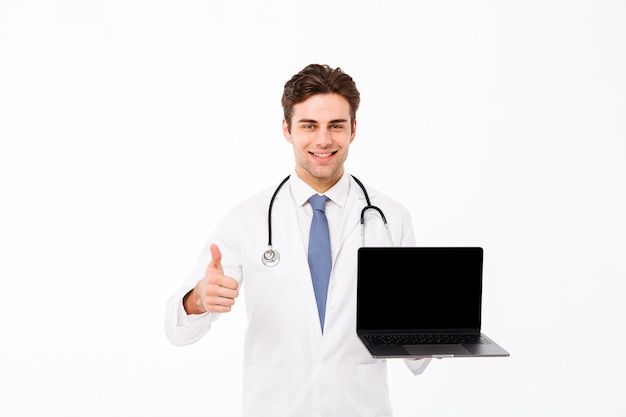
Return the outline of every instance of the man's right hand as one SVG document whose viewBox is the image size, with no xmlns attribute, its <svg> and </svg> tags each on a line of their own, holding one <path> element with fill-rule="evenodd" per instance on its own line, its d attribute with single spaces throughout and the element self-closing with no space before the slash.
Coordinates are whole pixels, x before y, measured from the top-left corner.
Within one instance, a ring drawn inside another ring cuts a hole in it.
<svg viewBox="0 0 626 417">
<path fill-rule="evenodd" d="M 201 314 L 205 312 L 223 313 L 231 311 L 233 305 L 239 294 L 238 289 L 239 284 L 233 277 L 225 276 L 221 263 L 222 255 L 217 245 L 213 244 L 210 248 L 212 258 L 207 267 L 205 275 L 187 295 L 183 298 L 183 305 L 187 314 Z"/>
</svg>

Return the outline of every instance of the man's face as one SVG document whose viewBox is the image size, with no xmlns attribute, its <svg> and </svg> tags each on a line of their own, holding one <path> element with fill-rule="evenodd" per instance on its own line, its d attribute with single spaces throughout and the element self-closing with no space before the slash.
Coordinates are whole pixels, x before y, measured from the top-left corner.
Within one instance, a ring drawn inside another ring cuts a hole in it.
<svg viewBox="0 0 626 417">
<path fill-rule="evenodd" d="M 348 149 L 354 138 L 356 130 L 356 120 L 350 122 L 350 107 L 348 101 L 340 95 L 332 93 L 313 95 L 304 101 L 294 105 L 291 120 L 291 132 L 289 132 L 287 121 L 283 120 L 283 133 L 287 141 L 293 145 L 296 164 L 296 172 L 298 176 L 318 192 L 323 193 L 333 186 L 343 176 L 343 166 L 348 154 Z"/>
</svg>

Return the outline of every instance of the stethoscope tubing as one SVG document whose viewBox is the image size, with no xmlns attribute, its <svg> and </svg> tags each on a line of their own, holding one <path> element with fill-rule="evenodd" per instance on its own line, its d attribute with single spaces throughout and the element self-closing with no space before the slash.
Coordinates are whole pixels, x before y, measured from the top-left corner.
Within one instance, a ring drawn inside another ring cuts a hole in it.
<svg viewBox="0 0 626 417">
<path fill-rule="evenodd" d="M 385 216 L 382 210 L 376 206 L 371 205 L 368 193 L 365 187 L 361 181 L 353 175 L 351 175 L 355 182 L 359 185 L 363 192 L 366 200 L 367 205 L 362 209 L 360 218 L 360 222 L 363 227 L 364 223 L 364 216 L 366 211 L 372 209 L 377 211 L 380 215 L 385 225 L 387 225 L 387 221 Z"/>
<path fill-rule="evenodd" d="M 275 265 L 279 262 L 280 258 L 279 252 L 272 248 L 272 215 L 273 205 L 277 195 L 283 186 L 289 179 L 290 175 L 289 174 L 287 177 L 283 179 L 274 192 L 270 200 L 268 211 L 268 249 L 263 254 L 262 261 L 266 266 L 270 267 Z M 387 226 L 387 220 L 382 210 L 378 207 L 371 205 L 370 199 L 367 190 L 361 181 L 353 175 L 351 175 L 352 177 L 362 190 L 366 200 L 366 206 L 361 210 L 360 220 L 362 231 L 364 228 L 364 220 L 366 211 L 371 210 L 377 211 L 380 215 L 386 228 Z"/>
<path fill-rule="evenodd" d="M 271 250 L 272 244 L 272 211 L 274 202 L 278 193 L 282 187 L 289 179 L 290 175 L 286 176 L 277 187 L 270 200 L 268 211 L 268 246 Z"/>
</svg>

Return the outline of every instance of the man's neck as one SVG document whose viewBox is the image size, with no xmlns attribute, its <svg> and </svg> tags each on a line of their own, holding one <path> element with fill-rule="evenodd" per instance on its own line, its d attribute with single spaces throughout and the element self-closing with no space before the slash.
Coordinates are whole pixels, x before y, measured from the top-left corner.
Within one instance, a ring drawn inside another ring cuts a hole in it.
<svg viewBox="0 0 626 417">
<path fill-rule="evenodd" d="M 296 173 L 299 178 L 308 185 L 315 190 L 318 194 L 323 194 L 333 187 L 338 181 L 342 178 L 344 170 L 341 171 L 338 176 L 329 177 L 325 178 L 320 178 L 309 175 L 304 174 L 300 172 L 296 168 Z"/>
</svg>

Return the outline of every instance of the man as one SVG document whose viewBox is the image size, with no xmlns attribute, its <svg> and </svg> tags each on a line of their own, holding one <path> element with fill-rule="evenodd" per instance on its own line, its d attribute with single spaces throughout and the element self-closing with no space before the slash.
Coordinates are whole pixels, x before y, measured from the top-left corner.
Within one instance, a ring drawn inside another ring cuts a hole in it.
<svg viewBox="0 0 626 417">
<path fill-rule="evenodd" d="M 344 163 L 356 132 L 356 117 L 360 96 L 353 79 L 341 70 L 319 65 L 309 65 L 285 84 L 282 101 L 284 111 L 283 136 L 294 147 L 295 171 L 276 193 L 271 212 L 271 236 L 273 247 L 280 251 L 279 263 L 267 265 L 261 260 L 268 248 L 268 210 L 275 186 L 245 201 L 229 212 L 214 232 L 195 269 L 178 292 L 168 302 L 166 325 L 168 337 L 176 345 L 195 343 L 209 330 L 213 321 L 233 308 L 240 286 L 245 282 L 248 326 L 245 337 L 244 362 L 243 416 L 331 416 L 391 416 L 385 361 L 372 358 L 356 335 L 356 297 L 357 251 L 364 241 L 360 226 L 361 211 L 366 204 L 364 192 L 356 181 L 344 171 Z M 388 221 L 388 230 L 374 209 L 365 213 L 365 239 L 369 246 L 413 246 L 415 242 L 410 216 L 404 207 L 372 189 L 367 189 L 372 204 L 383 210 Z M 414 374 L 420 374 L 430 362 L 426 360 L 405 361 Z M 381 296 L 393 296 L 393 284 L 381 277 Z M 319 245 L 319 230 L 328 237 Z M 329 266 L 324 268 L 324 253 L 328 253 Z"/>
</svg>

